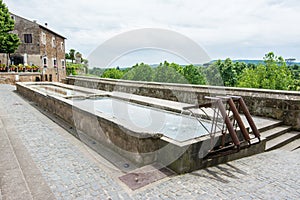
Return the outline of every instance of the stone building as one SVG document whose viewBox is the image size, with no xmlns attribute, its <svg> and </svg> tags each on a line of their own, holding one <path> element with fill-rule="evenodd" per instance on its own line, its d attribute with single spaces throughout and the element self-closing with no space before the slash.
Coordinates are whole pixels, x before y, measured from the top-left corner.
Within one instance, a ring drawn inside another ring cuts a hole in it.
<svg viewBox="0 0 300 200">
<path fill-rule="evenodd" d="M 65 65 L 66 65 L 65 54 L 65 40 L 66 38 L 48 28 L 46 22 L 44 26 L 39 24 L 34 20 L 32 21 L 11 13 L 11 17 L 15 22 L 15 27 L 13 33 L 17 34 L 22 42 L 14 54 L 11 54 L 11 64 L 18 65 L 20 64 L 32 66 L 39 66 L 41 74 L 41 80 L 46 81 L 59 81 L 64 78 L 65 78 L 66 74 Z M 2 63 L 6 63 L 6 55 L 0 53 L 0 59 Z"/>
</svg>

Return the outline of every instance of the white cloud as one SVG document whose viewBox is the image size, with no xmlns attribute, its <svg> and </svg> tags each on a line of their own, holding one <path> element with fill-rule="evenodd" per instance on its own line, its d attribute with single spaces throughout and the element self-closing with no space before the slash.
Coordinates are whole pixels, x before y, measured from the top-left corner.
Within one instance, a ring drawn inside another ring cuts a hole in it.
<svg viewBox="0 0 300 200">
<path fill-rule="evenodd" d="M 229 57 L 236 58 L 262 58 L 264 53 L 268 51 L 273 51 L 283 56 L 290 57 L 294 57 L 300 60 L 300 36 L 299 38 L 300 28 L 298 25 L 300 17 L 300 2 L 296 0 L 229 0 L 225 1 L 221 0 L 172 0 L 154 0 L 150 1 L 142 0 L 127 0 L 129 1 L 105 0 L 54 0 L 50 1 L 40 0 L 29 0 L 25 1 L 17 0 L 12 1 L 4 0 L 11 11 L 26 18 L 38 20 L 39 23 L 47 22 L 50 28 L 67 37 L 67 48 L 74 48 L 80 51 L 86 56 L 99 45 L 105 41 L 116 35 L 133 29 L 150 27 L 157 28 L 165 28 L 178 32 L 187 36 L 198 43 L 205 48 L 213 59 Z"/>
</svg>

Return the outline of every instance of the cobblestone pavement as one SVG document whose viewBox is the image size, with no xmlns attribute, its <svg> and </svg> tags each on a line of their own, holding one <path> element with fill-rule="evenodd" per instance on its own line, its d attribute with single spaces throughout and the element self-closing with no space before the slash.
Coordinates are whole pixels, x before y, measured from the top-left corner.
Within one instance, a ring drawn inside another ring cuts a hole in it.
<svg viewBox="0 0 300 200">
<path fill-rule="evenodd" d="M 282 151 L 274 151 L 257 155 L 187 174 L 168 177 L 137 190 L 133 192 L 117 178 L 124 174 L 67 132 L 38 111 L 14 92 L 15 87 L 8 85 L 0 85 L 0 199 L 105 199 L 300 199 L 300 149 L 292 152 Z"/>
</svg>

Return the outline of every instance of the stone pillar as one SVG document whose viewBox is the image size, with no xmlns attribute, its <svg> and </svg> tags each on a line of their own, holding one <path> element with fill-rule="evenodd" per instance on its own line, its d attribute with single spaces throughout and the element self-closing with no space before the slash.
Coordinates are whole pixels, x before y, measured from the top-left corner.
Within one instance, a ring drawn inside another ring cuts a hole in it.
<svg viewBox="0 0 300 200">
<path fill-rule="evenodd" d="M 27 53 L 24 53 L 24 66 L 27 65 L 28 65 L 28 57 Z"/>
</svg>

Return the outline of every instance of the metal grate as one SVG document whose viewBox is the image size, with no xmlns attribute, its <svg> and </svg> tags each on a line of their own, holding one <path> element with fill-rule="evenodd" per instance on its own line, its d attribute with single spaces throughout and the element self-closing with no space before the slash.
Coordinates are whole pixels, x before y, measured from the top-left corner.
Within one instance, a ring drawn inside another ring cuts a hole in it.
<svg viewBox="0 0 300 200">
<path fill-rule="evenodd" d="M 167 177 L 175 174 L 175 173 L 167 168 L 164 167 L 164 168 L 157 169 L 152 166 L 146 166 L 142 168 L 144 169 L 139 169 L 129 173 L 118 178 L 122 181 L 122 182 L 126 184 L 130 189 L 135 190 L 140 188 L 157 181 Z"/>
</svg>

